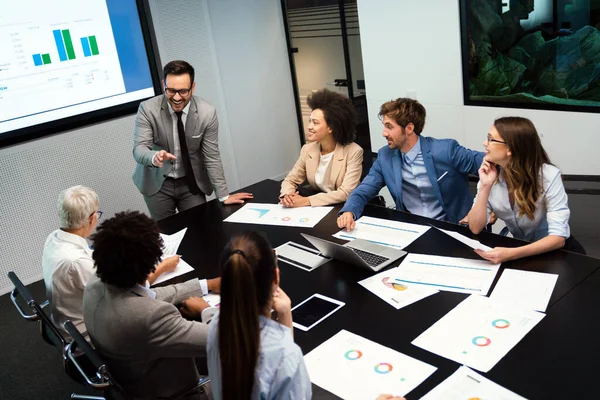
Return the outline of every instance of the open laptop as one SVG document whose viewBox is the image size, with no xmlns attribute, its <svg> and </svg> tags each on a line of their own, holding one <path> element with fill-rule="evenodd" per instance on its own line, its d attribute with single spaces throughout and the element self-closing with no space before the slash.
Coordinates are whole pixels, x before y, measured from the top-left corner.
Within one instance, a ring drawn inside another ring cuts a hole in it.
<svg viewBox="0 0 600 400">
<path fill-rule="evenodd" d="M 380 245 L 361 239 L 356 239 L 344 245 L 339 244 L 302 233 L 300 234 L 315 247 L 325 256 L 340 260 L 348 263 L 366 268 L 376 272 L 387 266 L 407 253 L 403 251 Z"/>
</svg>

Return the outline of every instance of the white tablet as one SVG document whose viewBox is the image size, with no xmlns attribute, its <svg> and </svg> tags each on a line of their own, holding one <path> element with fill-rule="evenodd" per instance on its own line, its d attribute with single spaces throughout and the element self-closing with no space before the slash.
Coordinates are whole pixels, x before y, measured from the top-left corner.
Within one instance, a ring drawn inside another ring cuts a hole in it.
<svg viewBox="0 0 600 400">
<path fill-rule="evenodd" d="M 308 331 L 346 304 L 339 301 L 319 294 L 315 294 L 297 305 L 292 310 L 293 327 L 304 331 Z"/>
</svg>

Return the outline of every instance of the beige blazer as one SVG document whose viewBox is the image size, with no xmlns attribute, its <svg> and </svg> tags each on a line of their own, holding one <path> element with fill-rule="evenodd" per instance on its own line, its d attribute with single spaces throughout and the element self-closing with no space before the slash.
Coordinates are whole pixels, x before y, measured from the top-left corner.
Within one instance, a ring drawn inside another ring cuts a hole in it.
<svg viewBox="0 0 600 400">
<path fill-rule="evenodd" d="M 331 191 L 319 193 L 309 197 L 311 206 L 322 206 L 345 202 L 350 194 L 359 185 L 362 169 L 363 149 L 354 142 L 344 146 L 337 144 L 335 150 L 324 179 L 323 185 Z M 307 179 L 313 189 L 319 190 L 315 183 L 315 175 L 319 164 L 321 148 L 319 142 L 312 142 L 302 146 L 300 156 L 292 169 L 282 183 L 280 195 L 294 193 L 300 185 Z"/>
</svg>

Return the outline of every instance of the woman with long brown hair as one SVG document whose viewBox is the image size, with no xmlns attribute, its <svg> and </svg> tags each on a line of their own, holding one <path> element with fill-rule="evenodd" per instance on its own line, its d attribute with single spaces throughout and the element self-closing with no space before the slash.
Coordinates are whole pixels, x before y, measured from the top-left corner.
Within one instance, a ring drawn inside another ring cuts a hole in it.
<svg viewBox="0 0 600 400">
<path fill-rule="evenodd" d="M 256 232 L 249 232 L 231 239 L 223 253 L 222 265 L 220 310 L 213 318 L 210 325 L 207 344 L 208 366 L 214 400 L 265 399 L 311 399 L 311 384 L 304 362 L 302 351 L 294 342 L 290 299 L 279 286 L 279 273 L 274 252 L 267 240 Z M 271 310 L 277 312 L 277 321 L 272 319 Z"/>
<path fill-rule="evenodd" d="M 469 227 L 473 233 L 480 233 L 486 225 L 492 211 L 502 220 L 515 238 L 533 242 L 524 246 L 513 248 L 497 247 L 489 251 L 475 250 L 479 255 L 495 263 L 503 262 L 563 248 L 585 253 L 582 247 L 570 236 L 568 199 L 561 177 L 560 170 L 550 163 L 549 158 L 542 145 L 534 125 L 529 119 L 518 117 L 504 117 L 496 120 L 490 130 L 484 144 L 486 155 L 479 171 L 478 192 L 471 210 L 468 215 Z"/>
</svg>

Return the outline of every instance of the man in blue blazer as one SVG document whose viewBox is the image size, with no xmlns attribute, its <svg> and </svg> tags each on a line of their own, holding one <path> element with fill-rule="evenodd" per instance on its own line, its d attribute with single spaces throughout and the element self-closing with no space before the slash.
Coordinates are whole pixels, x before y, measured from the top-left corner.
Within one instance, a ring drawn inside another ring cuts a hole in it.
<svg viewBox="0 0 600 400">
<path fill-rule="evenodd" d="M 367 202 L 379 193 L 380 189 L 387 186 L 396 204 L 396 209 L 431 218 L 457 223 L 466 216 L 472 205 L 473 198 L 469 188 L 468 173 L 475 174 L 483 161 L 484 153 L 467 149 L 459 145 L 457 141 L 452 139 L 437 139 L 420 136 L 425 123 L 426 110 L 418 101 L 406 98 L 399 98 L 382 105 L 379 114 L 384 126 L 383 137 L 387 139 L 389 145 L 380 149 L 376 160 L 365 179 L 351 194 L 340 213 L 337 221 L 339 228 L 354 229 L 355 219 L 360 217 Z"/>
</svg>

